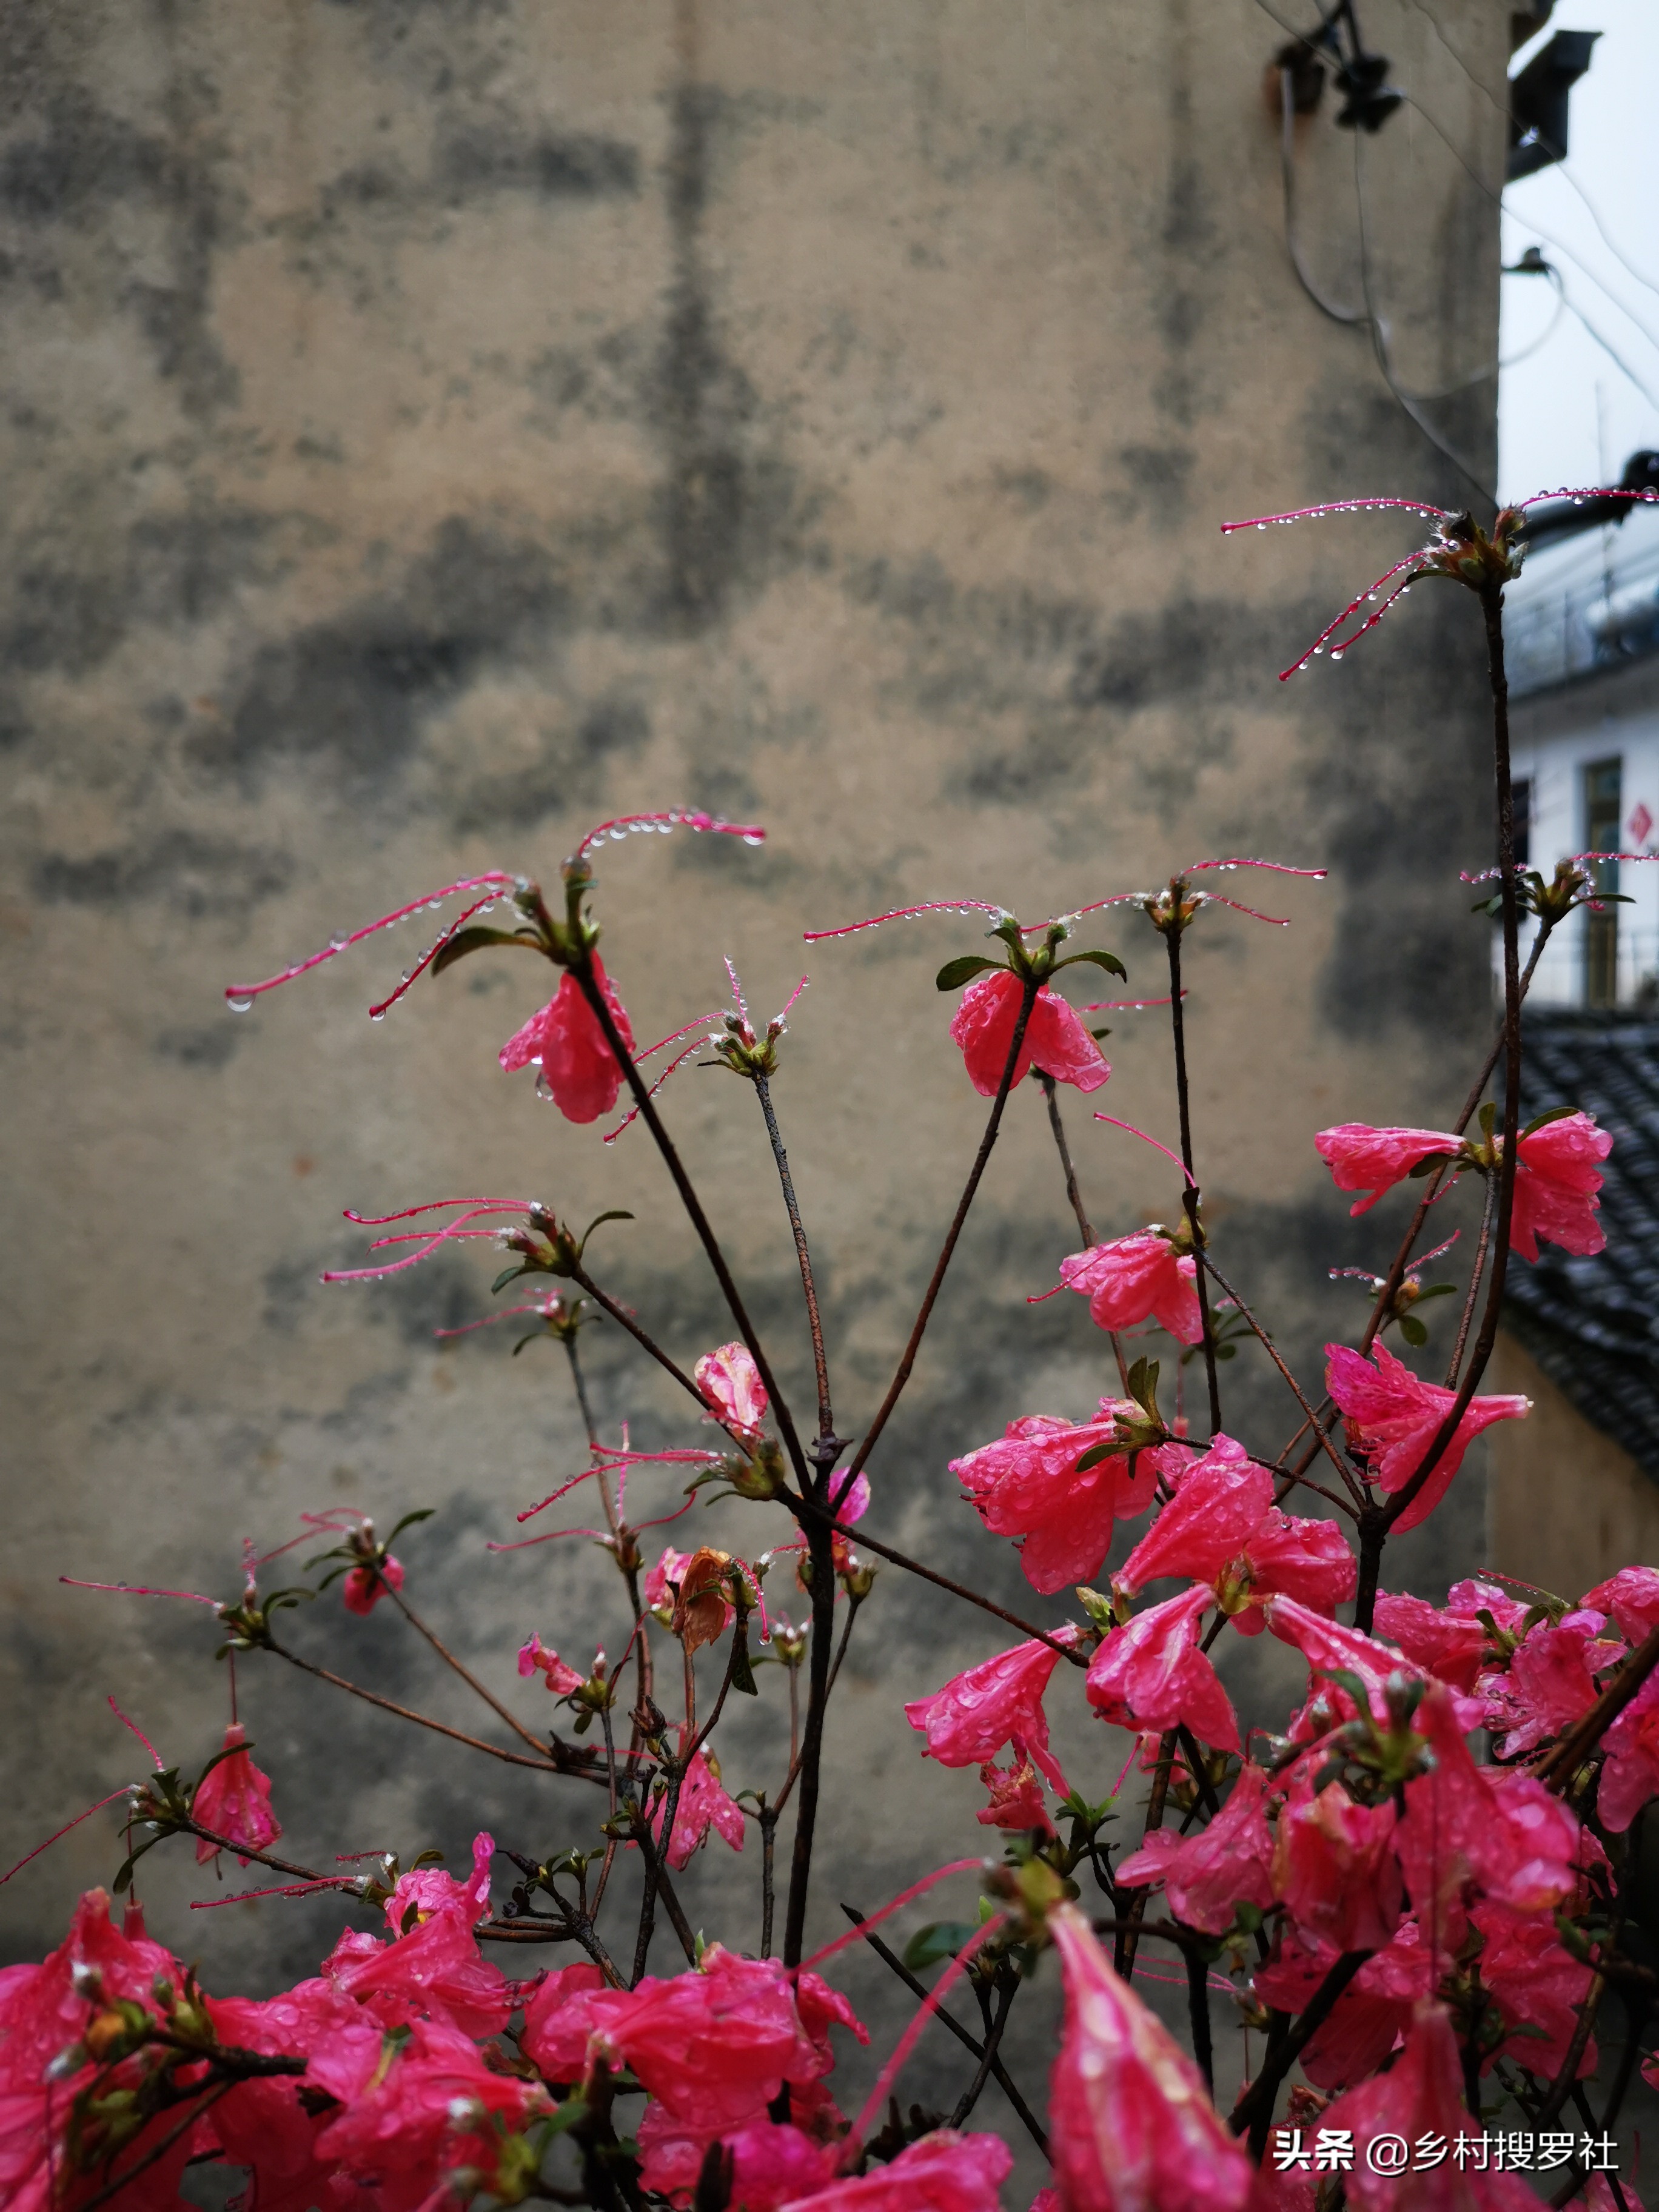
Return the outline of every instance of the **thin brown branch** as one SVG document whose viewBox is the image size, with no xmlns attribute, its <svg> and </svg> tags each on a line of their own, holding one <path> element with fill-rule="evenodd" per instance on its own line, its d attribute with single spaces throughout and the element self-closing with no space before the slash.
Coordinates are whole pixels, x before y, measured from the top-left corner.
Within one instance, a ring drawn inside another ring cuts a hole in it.
<svg viewBox="0 0 1659 2212">
<path fill-rule="evenodd" d="M 539 1753 L 544 1749 L 542 1740 L 526 1726 L 463 1664 L 406 1601 L 399 1590 L 382 1576 L 381 1586 L 404 1616 L 446 1662 L 515 1734 Z"/>
<path fill-rule="evenodd" d="M 1659 1626 L 1656 1627 L 1621 1667 L 1583 1717 L 1539 1771 L 1539 1778 L 1550 1789 L 1562 1789 L 1571 1783 L 1586 1756 L 1634 1697 L 1659 1663 Z"/>
<path fill-rule="evenodd" d="M 824 1344 L 811 1256 L 787 1155 L 771 1097 L 769 1078 L 758 1073 L 752 1079 L 763 1111 L 795 1244 L 804 1292 L 813 1353 L 817 1398 L 819 1439 L 832 1438 L 835 1433 Z"/>
<path fill-rule="evenodd" d="M 410 1709 L 340 1676 L 270 1640 L 263 1647 L 304 1671 L 377 1707 L 507 1763 L 540 1771 L 569 1774 L 602 1783 L 603 1778 L 596 1772 L 590 1774 L 581 1768 L 563 1766 L 550 1759 L 532 1758 L 474 1736 Z"/>
</svg>

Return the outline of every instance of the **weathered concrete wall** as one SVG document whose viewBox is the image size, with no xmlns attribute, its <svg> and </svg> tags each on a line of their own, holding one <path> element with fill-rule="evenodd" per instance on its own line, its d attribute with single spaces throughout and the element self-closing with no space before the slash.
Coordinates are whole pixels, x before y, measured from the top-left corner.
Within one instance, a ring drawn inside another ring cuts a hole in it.
<svg viewBox="0 0 1659 2212">
<path fill-rule="evenodd" d="M 1216 908 L 1194 933 L 1189 960 L 1198 1137 L 1220 1249 L 1315 1376 L 1332 1263 L 1387 1251 L 1386 1225 L 1350 1228 L 1307 1139 L 1338 1118 L 1431 1119 L 1459 1095 L 1487 1014 L 1486 951 L 1456 880 L 1490 842 L 1473 611 L 1420 592 L 1360 655 L 1281 688 L 1274 675 L 1356 586 L 1410 543 L 1401 522 L 1361 517 L 1224 541 L 1220 518 L 1402 487 L 1459 504 L 1454 471 L 1379 381 L 1364 337 L 1321 318 L 1285 257 L 1276 126 L 1261 73 L 1278 33 L 1258 8 L 1043 0 L 860 6 L 156 0 L 8 9 L 2 138 L 9 1389 L 7 1855 L 127 1774 L 106 1692 L 161 1736 L 170 1758 L 203 1756 L 222 1711 L 210 1621 L 191 1608 L 98 1598 L 57 1584 L 59 1572 L 228 1591 L 240 1540 L 291 1534 L 301 1508 L 444 1508 L 410 1540 L 410 1587 L 501 1688 L 531 1625 L 580 1644 L 578 1599 L 604 1583 L 574 1546 L 486 1560 L 481 1540 L 570 1469 L 578 1435 L 556 1359 L 431 1339 L 487 1307 L 487 1261 L 447 1262 L 387 1289 L 323 1291 L 317 1269 L 361 1249 L 341 1209 L 381 1210 L 454 1190 L 534 1190 L 576 1218 L 627 1204 L 641 1217 L 603 1235 L 617 1289 L 686 1359 L 727 1332 L 639 1131 L 607 1151 L 493 1064 L 538 980 L 505 960 L 470 963 L 372 1030 L 362 1009 L 410 951 L 367 951 L 234 1021 L 220 988 L 486 864 L 551 874 L 583 827 L 602 815 L 684 801 L 769 826 L 763 852 L 733 841 L 606 850 L 605 952 L 643 1039 L 717 1002 L 720 954 L 779 1003 L 801 968 L 799 933 L 919 897 L 992 896 L 1042 915 L 1209 854 L 1261 852 L 1334 872 L 1261 896 L 1283 933 Z M 844 1427 L 868 1414 L 970 1156 L 983 1112 L 945 1037 L 939 961 L 976 947 L 969 923 L 936 921 L 817 949 L 777 1092 L 823 1272 Z M 877 1529 L 1016 1595 L 1018 1574 L 951 1501 L 945 1461 L 1019 1412 L 1087 1409 L 1107 1383 L 1103 1345 L 1072 1299 L 1027 1311 L 1073 1237 L 1036 1093 L 1020 1099 L 902 1414 L 877 1459 Z M 1327 109 L 1301 127 L 1304 244 L 1328 291 L 1359 298 L 1353 164 L 1363 162 L 1373 297 L 1401 378 L 1421 390 L 1480 372 L 1495 348 L 1495 232 L 1491 200 L 1412 111 L 1358 149 Z M 550 1812 L 507 1771 L 245 1666 L 241 1689 L 300 1854 L 464 1838 L 476 1817 L 537 1850 L 574 1838 L 579 1797 Z M 938 1846 L 919 1825 L 900 1686 L 913 1692 L 991 1645 L 975 1619 L 887 1576 L 849 1662 L 830 1845 L 860 1899 Z M 805 1370 L 791 1259 L 760 1131 L 745 1097 L 721 1075 L 684 1073 L 671 1115 L 799 1385 Z M 1503 13 L 1480 0 L 1376 1 L 1371 37 L 1476 170 L 1500 174 Z M 337 1909 L 240 1909 L 169 1931 L 215 1968 L 303 1966 Z M 292 1634 L 348 1671 L 466 1717 L 395 1622 L 307 1616 Z M 1115 1231 L 1177 1200 L 1158 1155 L 1073 1114 L 1097 1223 Z M 27 1950 L 59 1923 L 68 1898 L 106 1870 L 111 1838 L 91 1822 L 3 1899 L 9 1942 Z M 1115 1017 L 1109 1110 L 1169 1135 L 1169 1059 L 1157 1015 Z M 639 1361 L 589 1338 L 605 1424 L 684 1442 L 690 1432 Z M 1246 1353 L 1228 1373 L 1229 1418 L 1276 1449 L 1294 1410 Z M 1440 405 L 1435 416 L 1478 465 L 1490 465 L 1492 385 Z M 1130 963 L 1132 988 L 1162 989 L 1158 943 L 1123 914 L 1099 928 Z M 775 1782 L 777 1685 L 728 1780 Z M 1481 1500 L 1435 1526 L 1429 1574 L 1469 1556 Z M 1058 1724 L 1091 1782 L 1100 1753 L 1079 1713 Z M 872 1807 L 882 1832 L 856 1863 L 844 1856 Z"/>
</svg>

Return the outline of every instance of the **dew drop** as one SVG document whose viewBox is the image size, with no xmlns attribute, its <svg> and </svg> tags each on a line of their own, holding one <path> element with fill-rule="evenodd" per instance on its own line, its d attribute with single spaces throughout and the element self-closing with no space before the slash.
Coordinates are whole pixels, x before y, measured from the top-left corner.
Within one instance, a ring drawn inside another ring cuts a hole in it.
<svg viewBox="0 0 1659 2212">
<path fill-rule="evenodd" d="M 370 1019 L 377 1023 L 383 1021 L 386 1017 L 386 1009 L 383 1006 L 371 1010 Z"/>
<path fill-rule="evenodd" d="M 1331 658 L 1334 663 L 1340 661 L 1343 658 L 1343 649 L 1334 649 L 1331 654 Z"/>
<path fill-rule="evenodd" d="M 345 949 L 349 940 L 344 933 L 336 933 L 330 938 L 329 944 L 330 951 L 337 953 Z"/>
<path fill-rule="evenodd" d="M 408 969 L 402 971 L 401 981 L 403 984 L 407 985 L 412 981 L 412 971 Z"/>
<path fill-rule="evenodd" d="M 744 844 L 752 847 L 757 847 L 764 843 L 763 835 L 745 833 L 741 840 Z"/>
<path fill-rule="evenodd" d="M 1260 530 L 1264 530 L 1268 526 L 1264 522 L 1258 522 L 1255 526 Z"/>
<path fill-rule="evenodd" d="M 253 1001 L 252 995 L 239 994 L 234 996 L 228 996 L 226 1002 L 229 1010 L 235 1013 L 245 1013 L 251 1010 Z"/>
</svg>

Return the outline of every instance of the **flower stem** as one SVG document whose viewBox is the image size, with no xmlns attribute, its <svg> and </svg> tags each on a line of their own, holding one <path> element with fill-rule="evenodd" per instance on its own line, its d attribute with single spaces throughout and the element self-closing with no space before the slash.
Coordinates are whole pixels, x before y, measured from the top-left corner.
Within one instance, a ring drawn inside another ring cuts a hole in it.
<svg viewBox="0 0 1659 2212">
<path fill-rule="evenodd" d="M 1182 926 L 1177 915 L 1164 931 L 1170 977 L 1171 1014 L 1182 1158 L 1186 1174 L 1182 1201 L 1189 1224 L 1196 1263 L 1196 1286 L 1200 1309 L 1203 1346 L 1212 1435 L 1220 1431 L 1221 1414 L 1214 1332 L 1206 1282 L 1208 1268 L 1199 1212 L 1200 1190 L 1195 1178 L 1191 1133 L 1189 1084 L 1186 1060 L 1181 958 Z"/>
<path fill-rule="evenodd" d="M 769 1078 L 758 1073 L 752 1079 L 764 1117 L 798 1255 L 814 1358 L 820 1440 L 835 1437 L 823 1338 L 810 1253 L 787 1155 L 771 1098 Z"/>
</svg>

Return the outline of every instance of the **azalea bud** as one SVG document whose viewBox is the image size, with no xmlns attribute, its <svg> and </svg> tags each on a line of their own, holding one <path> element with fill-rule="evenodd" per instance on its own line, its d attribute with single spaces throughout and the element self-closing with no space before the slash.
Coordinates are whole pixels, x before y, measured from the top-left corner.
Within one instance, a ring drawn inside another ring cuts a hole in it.
<svg viewBox="0 0 1659 2212">
<path fill-rule="evenodd" d="M 860 1559 L 856 1553 L 849 1552 L 847 1556 L 847 1565 L 840 1571 L 839 1578 L 842 1588 L 850 1600 L 860 1601 L 868 1595 L 878 1571 L 874 1564 Z"/>
</svg>

